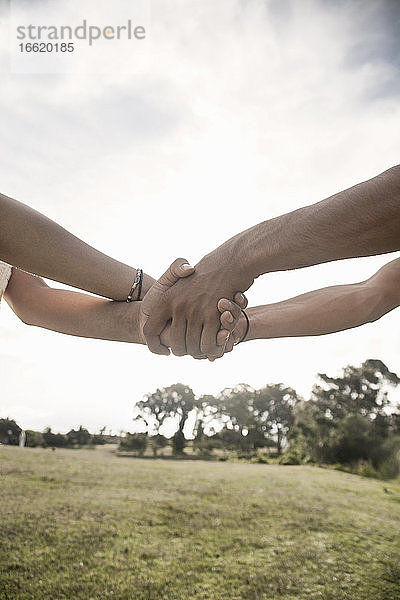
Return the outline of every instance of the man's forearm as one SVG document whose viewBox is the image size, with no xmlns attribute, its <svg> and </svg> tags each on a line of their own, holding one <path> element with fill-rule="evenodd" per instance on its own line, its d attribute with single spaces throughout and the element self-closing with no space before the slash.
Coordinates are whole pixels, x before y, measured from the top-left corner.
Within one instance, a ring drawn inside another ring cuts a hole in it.
<svg viewBox="0 0 400 600">
<path fill-rule="evenodd" d="M 111 258 L 95 249 L 76 237 L 54 222 L 35 210 L 4 195 L 0 195 L 0 259 L 26 271 L 116 300 L 126 299 L 136 274 L 136 269 Z M 154 280 L 145 274 L 143 285 L 143 295 L 147 292 Z"/>
<path fill-rule="evenodd" d="M 267 272 L 298 268 L 340 259 L 391 252 L 400 249 L 400 167 L 397 166 L 366 182 L 360 184 L 320 202 L 267 221 L 238 234 L 202 258 L 195 268 L 195 274 L 185 281 L 180 281 L 165 293 L 160 308 L 149 318 L 144 331 L 147 344 L 151 351 L 161 354 L 163 350 L 158 337 L 171 318 L 171 347 L 174 354 L 204 355 L 217 357 L 221 355 L 216 343 L 216 335 L 219 323 L 219 316 L 215 307 L 221 298 L 233 299 L 237 291 L 244 292 L 253 284 L 255 278 Z"/>
<path fill-rule="evenodd" d="M 245 280 L 245 274 L 253 279 L 266 272 L 294 269 L 340 259 L 380 254 L 400 250 L 400 166 L 396 166 L 373 178 L 332 196 L 313 205 L 307 206 L 264 222 L 238 234 L 220 247 L 221 253 L 230 257 Z"/>
</svg>

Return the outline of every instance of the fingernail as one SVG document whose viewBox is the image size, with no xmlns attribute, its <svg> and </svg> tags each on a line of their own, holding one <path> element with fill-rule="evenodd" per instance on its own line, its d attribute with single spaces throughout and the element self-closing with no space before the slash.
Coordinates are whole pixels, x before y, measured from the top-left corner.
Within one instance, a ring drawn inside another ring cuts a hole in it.
<svg viewBox="0 0 400 600">
<path fill-rule="evenodd" d="M 230 312 L 227 316 L 227 320 L 230 324 L 231 323 L 235 320 L 234 319 L 231 313 Z"/>
<path fill-rule="evenodd" d="M 241 302 L 244 302 L 245 300 L 245 298 L 243 294 L 241 293 L 239 293 L 239 298 Z"/>
<path fill-rule="evenodd" d="M 190 264 L 186 263 L 185 263 L 181 265 L 181 268 L 184 270 L 191 270 L 193 268 Z"/>
</svg>

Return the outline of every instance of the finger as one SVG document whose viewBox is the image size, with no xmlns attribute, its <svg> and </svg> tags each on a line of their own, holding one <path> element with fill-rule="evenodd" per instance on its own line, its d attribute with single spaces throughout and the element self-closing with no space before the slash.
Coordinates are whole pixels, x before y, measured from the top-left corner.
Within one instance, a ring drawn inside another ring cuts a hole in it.
<svg viewBox="0 0 400 600">
<path fill-rule="evenodd" d="M 161 313 L 155 317 L 149 316 L 143 328 L 143 335 L 145 339 L 147 345 L 150 351 L 156 354 L 168 356 L 170 353 L 169 349 L 165 346 L 161 344 L 160 337 L 161 333 L 165 327 L 168 317 L 164 317 Z"/>
<path fill-rule="evenodd" d="M 170 347 L 170 324 L 171 322 L 169 321 L 165 328 L 163 330 L 160 335 L 161 344 L 167 347 Z"/>
<path fill-rule="evenodd" d="M 232 351 L 235 344 L 235 342 L 233 336 L 231 335 L 225 346 L 224 354 L 228 353 Z"/>
<path fill-rule="evenodd" d="M 220 319 L 221 329 L 226 330 L 229 332 L 232 330 L 232 324 L 234 321 L 234 319 L 232 315 L 229 311 L 225 311 L 221 314 Z M 217 338 L 218 340 L 218 336 L 217 334 Z"/>
<path fill-rule="evenodd" d="M 206 355 L 210 358 L 211 357 L 216 358 L 221 356 L 221 348 L 217 346 L 217 333 L 220 328 L 220 323 L 218 313 L 216 310 L 214 314 L 210 315 L 205 322 L 202 333 L 200 347 L 201 353 Z"/>
<path fill-rule="evenodd" d="M 182 258 L 177 258 L 168 268 L 163 275 L 159 278 L 158 282 L 163 289 L 163 291 L 171 287 L 180 279 L 188 276 L 194 273 L 194 268 L 190 265 L 186 259 Z"/>
<path fill-rule="evenodd" d="M 234 331 L 233 333 L 229 333 L 228 331 L 221 329 L 217 334 L 217 341 L 218 345 L 222 346 L 223 350 L 224 355 L 225 354 L 232 351 L 234 344 Z"/>
<path fill-rule="evenodd" d="M 229 331 L 226 330 L 222 328 L 218 331 L 217 336 L 217 345 L 220 347 L 225 347 L 229 339 L 230 335 Z"/>
<path fill-rule="evenodd" d="M 241 292 L 237 292 L 234 296 L 234 301 L 237 305 L 238 304 L 241 309 L 245 309 L 247 307 L 248 303 L 248 301 L 245 295 Z"/>
<path fill-rule="evenodd" d="M 188 323 L 186 333 L 186 346 L 187 354 L 191 355 L 192 357 L 196 358 L 202 355 L 200 347 L 201 336 L 202 332 L 203 326 L 201 322 L 194 323 L 192 319 Z"/>
<path fill-rule="evenodd" d="M 234 302 L 225 298 L 219 300 L 217 307 L 220 312 L 229 311 L 232 317 L 231 321 L 227 320 L 232 324 L 235 320 L 235 322 L 239 319 L 241 314 L 241 309 L 239 305 Z"/>
<path fill-rule="evenodd" d="M 186 319 L 182 318 L 172 320 L 170 331 L 170 346 L 172 353 L 176 356 L 183 356 L 187 354 L 186 341 L 186 334 L 187 324 Z"/>
</svg>

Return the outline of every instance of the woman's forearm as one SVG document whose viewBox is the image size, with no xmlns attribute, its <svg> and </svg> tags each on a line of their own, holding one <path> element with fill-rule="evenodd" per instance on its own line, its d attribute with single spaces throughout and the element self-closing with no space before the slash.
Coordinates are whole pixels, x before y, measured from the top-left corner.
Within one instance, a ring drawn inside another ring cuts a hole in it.
<svg viewBox="0 0 400 600">
<path fill-rule="evenodd" d="M 328 287 L 310 292 L 281 302 L 247 309 L 250 323 L 249 331 L 246 339 L 264 339 L 280 337 L 288 337 L 322 335 L 356 327 L 376 320 L 391 310 L 400 305 L 400 259 L 396 259 L 381 269 L 372 277 L 364 282 L 353 284 Z"/>
<path fill-rule="evenodd" d="M 27 324 L 74 336 L 141 344 L 145 344 L 142 332 L 143 322 L 143 316 L 140 312 L 143 302 L 127 302 L 112 301 L 78 292 L 51 288 L 40 278 L 14 268 L 4 296 L 7 302 L 18 317 Z M 165 345 L 169 345 L 169 327 L 162 332 L 162 340 Z"/>
<path fill-rule="evenodd" d="M 139 302 L 131 303 L 112 301 L 82 293 L 67 290 L 55 289 L 48 286 L 42 280 L 31 275 L 14 269 L 5 294 L 5 299 L 20 319 L 27 324 L 74 336 L 137 343 L 143 343 L 139 327 Z"/>
<path fill-rule="evenodd" d="M 136 269 L 111 258 L 95 249 L 70 233 L 52 220 L 22 203 L 0 194 L 0 259 L 26 271 L 109 298 L 116 300 L 126 299 L 136 275 Z M 146 274 L 143 281 L 143 296 L 155 281 Z"/>
</svg>

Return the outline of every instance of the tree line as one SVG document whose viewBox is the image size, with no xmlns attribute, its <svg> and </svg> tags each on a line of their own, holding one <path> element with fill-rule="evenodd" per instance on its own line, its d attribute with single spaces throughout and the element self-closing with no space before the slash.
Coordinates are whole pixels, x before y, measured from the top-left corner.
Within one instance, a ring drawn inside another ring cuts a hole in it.
<svg viewBox="0 0 400 600">
<path fill-rule="evenodd" d="M 134 407 L 134 429 L 143 433 L 128 433 L 124 436 L 106 436 L 104 427 L 99 434 L 91 434 L 82 426 L 65 434 L 53 433 L 49 427 L 42 432 L 26 431 L 26 446 L 77 447 L 119 441 L 119 449 L 142 455 L 149 450 L 156 457 L 163 448 L 169 446 L 175 456 L 184 456 L 187 445 L 200 456 L 215 456 L 222 459 L 233 456 L 264 462 L 275 460 L 282 464 L 297 464 L 308 463 L 346 466 L 368 475 L 395 476 L 399 471 L 400 433 L 400 405 L 394 406 L 390 404 L 388 392 L 400 384 L 400 378 L 380 360 L 368 359 L 359 366 L 347 365 L 336 378 L 320 372 L 309 399 L 305 400 L 292 388 L 282 383 L 269 384 L 259 389 L 243 384 L 224 389 L 217 395 L 196 395 L 189 386 L 178 383 L 145 395 Z M 18 444 L 21 428 L 12 419 L 0 419 L 0 442 Z"/>
<path fill-rule="evenodd" d="M 25 446 L 30 447 L 71 447 L 69 448 L 91 445 L 101 445 L 110 442 L 110 437 L 116 436 L 108 436 L 104 434 L 105 427 L 99 434 L 92 434 L 81 425 L 77 430 L 72 429 L 65 434 L 59 433 L 54 433 L 49 426 L 42 432 L 31 430 L 25 430 Z M 18 425 L 14 419 L 6 418 L 0 418 L 0 443 L 11 445 L 18 445 L 22 432 L 22 428 Z"/>
<path fill-rule="evenodd" d="M 359 466 L 366 474 L 379 472 L 388 476 L 395 476 L 399 467 L 398 455 L 400 448 L 400 405 L 391 407 L 388 395 L 389 389 L 400 385 L 400 378 L 380 360 L 368 359 L 359 366 L 347 365 L 336 378 L 321 372 L 308 400 L 303 399 L 294 389 L 281 383 L 267 385 L 257 390 L 245 384 L 223 390 L 217 395 L 196 396 L 190 387 L 180 383 L 161 389 L 147 395 L 135 405 L 135 423 L 144 433 L 129 434 L 120 442 L 121 449 L 135 451 L 142 455 L 149 444 L 155 457 L 160 449 L 170 442 L 175 455 L 182 454 L 189 440 L 200 454 L 219 450 L 234 451 L 240 456 L 250 457 L 259 454 L 276 456 L 281 464 L 317 463 Z M 167 422 L 175 424 L 175 432 L 169 442 L 164 435 Z"/>
</svg>

